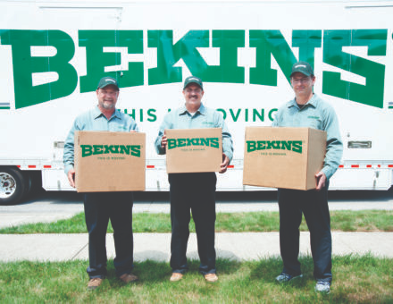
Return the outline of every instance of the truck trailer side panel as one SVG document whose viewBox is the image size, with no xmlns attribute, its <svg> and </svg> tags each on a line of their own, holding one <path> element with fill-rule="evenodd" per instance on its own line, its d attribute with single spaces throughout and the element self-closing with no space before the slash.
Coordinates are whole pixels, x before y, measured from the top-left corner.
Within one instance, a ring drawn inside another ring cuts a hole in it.
<svg viewBox="0 0 393 304">
<path fill-rule="evenodd" d="M 22 173 L 25 183 L 32 181 L 29 172 L 41 172 L 43 187 L 52 191 L 71 190 L 63 170 L 62 157 L 62 145 L 76 116 L 96 105 L 96 87 L 99 79 L 107 75 L 117 78 L 121 87 L 118 108 L 135 119 L 140 129 L 147 134 L 146 190 L 151 191 L 167 191 L 168 185 L 164 156 L 156 155 L 153 143 L 165 113 L 184 104 L 182 81 L 191 74 L 203 78 L 205 91 L 204 104 L 222 113 L 233 136 L 234 144 L 234 159 L 227 173 L 218 177 L 217 189 L 223 191 L 270 190 L 242 185 L 242 178 L 245 126 L 270 126 L 279 107 L 294 97 L 289 78 L 292 64 L 299 60 L 309 61 L 314 68 L 316 77 L 315 92 L 333 106 L 339 118 L 344 148 L 343 162 L 331 181 L 331 190 L 387 190 L 392 186 L 393 154 L 393 87 L 393 46 L 391 17 L 393 13 L 393 4 L 389 1 L 103 1 L 57 1 L 39 2 L 31 1 L 0 1 L 0 119 L 1 123 L 0 150 L 0 202 L 8 199 L 16 188 L 16 177 L 7 171 Z"/>
</svg>

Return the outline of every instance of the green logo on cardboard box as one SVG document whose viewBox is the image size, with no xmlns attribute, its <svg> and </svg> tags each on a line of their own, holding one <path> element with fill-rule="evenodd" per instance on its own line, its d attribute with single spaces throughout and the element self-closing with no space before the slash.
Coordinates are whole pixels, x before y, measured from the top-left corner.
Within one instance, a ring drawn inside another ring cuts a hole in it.
<svg viewBox="0 0 393 304">
<path fill-rule="evenodd" d="M 92 155 L 107 154 L 125 154 L 137 157 L 140 157 L 141 153 L 140 151 L 141 147 L 140 145 L 80 145 L 80 146 L 82 150 L 82 157 L 87 157 Z"/>
<path fill-rule="evenodd" d="M 259 150 L 267 150 L 271 149 L 280 150 L 287 150 L 292 151 L 298 153 L 302 153 L 302 141 L 271 141 L 266 140 L 262 141 L 246 141 L 247 145 L 247 153 Z"/>
<path fill-rule="evenodd" d="M 168 143 L 167 145 L 168 149 L 179 148 L 177 147 L 196 146 L 209 146 L 213 148 L 219 148 L 219 138 L 179 138 L 175 139 L 168 139 Z"/>
</svg>

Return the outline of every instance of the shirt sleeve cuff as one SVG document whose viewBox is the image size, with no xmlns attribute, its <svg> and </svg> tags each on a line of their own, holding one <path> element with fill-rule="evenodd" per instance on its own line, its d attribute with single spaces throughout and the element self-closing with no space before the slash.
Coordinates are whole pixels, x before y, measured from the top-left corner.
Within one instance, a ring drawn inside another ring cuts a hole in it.
<svg viewBox="0 0 393 304">
<path fill-rule="evenodd" d="M 329 169 L 331 168 L 325 167 L 320 171 L 323 172 L 328 180 L 331 178 L 334 172 L 331 171 L 333 170 Z"/>
<path fill-rule="evenodd" d="M 234 154 L 228 151 L 223 151 L 224 154 L 228 157 L 230 161 L 232 161 L 233 155 Z"/>
<path fill-rule="evenodd" d="M 64 171 L 67 176 L 69 171 L 69 170 L 73 169 L 74 165 L 73 167 L 73 164 L 66 164 L 64 167 Z"/>
</svg>

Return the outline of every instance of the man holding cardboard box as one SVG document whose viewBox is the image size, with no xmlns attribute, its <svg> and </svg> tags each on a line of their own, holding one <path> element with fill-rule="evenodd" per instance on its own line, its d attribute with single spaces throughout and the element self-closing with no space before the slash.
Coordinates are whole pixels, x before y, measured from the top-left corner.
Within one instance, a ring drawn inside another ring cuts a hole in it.
<svg viewBox="0 0 393 304">
<path fill-rule="evenodd" d="M 215 264 L 216 254 L 214 246 L 215 232 L 215 200 L 216 176 L 214 172 L 206 172 L 202 173 L 169 173 L 172 233 L 171 246 L 171 258 L 170 263 L 172 270 L 170 281 L 179 281 L 188 268 L 186 254 L 189 234 L 190 208 L 195 223 L 200 261 L 200 271 L 208 282 L 214 282 L 218 280 Z M 155 144 L 158 154 L 165 154 L 168 142 L 165 130 L 170 129 L 189 129 L 222 128 L 222 161 L 219 172 L 225 173 L 233 155 L 233 148 L 231 136 L 221 114 L 213 109 L 206 108 L 201 102 L 204 93 L 202 81 L 199 77 L 190 76 L 184 81 L 183 93 L 186 102 L 184 106 L 167 114 L 160 128 Z M 193 163 L 193 158 L 188 160 Z"/>
<path fill-rule="evenodd" d="M 287 282 L 296 278 L 302 277 L 298 256 L 299 252 L 299 227 L 301 223 L 303 213 L 310 231 L 311 249 L 314 262 L 314 276 L 317 281 L 315 289 L 320 292 L 329 293 L 332 279 L 331 266 L 331 251 L 332 247 L 330 225 L 330 217 L 327 198 L 329 179 L 336 171 L 341 160 L 343 147 L 339 131 L 338 119 L 333 108 L 313 93 L 313 87 L 316 79 L 312 68 L 308 62 L 298 62 L 293 65 L 290 79 L 295 94 L 295 98 L 280 108 L 276 115 L 273 126 L 284 127 L 307 127 L 327 131 L 326 154 L 323 167 L 315 176 L 316 180 L 316 189 L 307 191 L 283 189 L 278 189 L 278 199 L 280 214 L 280 240 L 281 254 L 284 266 L 281 274 L 275 279 L 279 282 Z"/>
<path fill-rule="evenodd" d="M 136 281 L 138 278 L 131 273 L 133 266 L 133 247 L 132 214 L 133 198 L 131 192 L 94 192 L 84 194 L 84 206 L 86 223 L 89 236 L 89 265 L 87 272 L 90 278 L 88 285 L 88 289 L 95 289 L 100 286 L 107 273 L 106 266 L 107 261 L 105 241 L 108 223 L 110 219 L 114 232 L 114 236 L 116 255 L 114 262 L 117 276 L 125 283 Z M 119 87 L 117 81 L 111 77 L 103 77 L 99 82 L 96 92 L 98 100 L 98 105 L 93 109 L 77 117 L 65 142 L 63 159 L 65 170 L 71 186 L 75 188 L 74 149 L 74 142 L 75 132 L 80 130 L 91 131 L 132 132 L 137 131 L 137 126 L 134 120 L 129 116 L 116 110 L 115 106 L 117 102 L 119 94 Z"/>
</svg>

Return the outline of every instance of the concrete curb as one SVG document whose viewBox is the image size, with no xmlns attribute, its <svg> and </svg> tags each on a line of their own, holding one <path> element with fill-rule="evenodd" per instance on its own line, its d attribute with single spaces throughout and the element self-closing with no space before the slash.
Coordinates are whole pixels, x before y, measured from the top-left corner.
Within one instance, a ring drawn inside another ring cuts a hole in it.
<svg viewBox="0 0 393 304">
<path fill-rule="evenodd" d="M 88 234 L 28 234 L 20 235 L 12 234 L 6 235 L 2 234 L 0 238 L 0 261 L 7 262 L 27 260 L 32 261 L 55 261 L 88 260 Z M 216 233 L 216 245 L 217 257 L 226 258 L 240 261 L 249 260 L 256 260 L 267 257 L 279 256 L 279 232 L 273 232 L 263 233 L 255 232 L 245 233 Z M 370 253 L 374 256 L 381 257 L 393 258 L 393 232 L 332 232 L 333 246 L 333 255 L 362 254 Z M 151 260 L 168 262 L 170 257 L 170 233 L 134 233 L 134 257 L 135 261 Z M 304 255 L 310 255 L 309 232 L 301 232 L 300 243 L 300 253 Z M 196 236 L 193 232 L 189 237 L 188 252 L 188 257 L 192 259 L 198 259 Z M 112 234 L 107 234 L 107 246 L 108 258 L 113 258 L 115 254 Z"/>
</svg>

